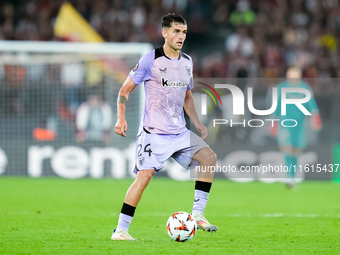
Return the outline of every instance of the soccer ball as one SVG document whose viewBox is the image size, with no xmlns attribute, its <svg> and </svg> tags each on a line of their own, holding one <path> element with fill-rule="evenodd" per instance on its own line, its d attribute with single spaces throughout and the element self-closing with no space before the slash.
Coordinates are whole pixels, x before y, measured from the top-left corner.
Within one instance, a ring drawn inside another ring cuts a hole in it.
<svg viewBox="0 0 340 255">
<path fill-rule="evenodd" d="M 191 214 L 184 212 L 180 211 L 182 212 L 177 212 L 171 215 L 168 220 L 166 225 L 168 234 L 172 239 L 179 242 L 183 242 L 188 241 L 193 238 L 197 230 L 197 226 L 196 222 Z"/>
</svg>

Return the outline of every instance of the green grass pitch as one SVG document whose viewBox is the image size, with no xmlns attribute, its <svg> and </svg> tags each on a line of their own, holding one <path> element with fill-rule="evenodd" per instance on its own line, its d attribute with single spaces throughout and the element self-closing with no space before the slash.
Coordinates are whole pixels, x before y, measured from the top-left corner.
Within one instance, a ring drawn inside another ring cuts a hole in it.
<svg viewBox="0 0 340 255">
<path fill-rule="evenodd" d="M 181 210 L 191 212 L 194 190 L 194 182 L 178 182 L 164 178 L 154 178 L 146 190 L 130 227 L 130 234 L 139 240 L 134 242 L 111 241 L 110 237 L 117 220 L 126 191 L 133 179 L 119 180 L 106 179 L 98 180 L 89 179 L 69 180 L 54 178 L 31 179 L 27 178 L 11 178 L 1 177 L 0 182 L 0 254 L 214 254 L 340 254 L 340 185 L 332 182 L 305 182 L 299 185 L 296 190 L 287 190 L 282 183 L 266 184 L 258 182 L 241 184 L 223 180 L 215 180 L 213 185 L 205 214 L 208 220 L 219 227 L 218 233 L 207 233 L 199 230 L 191 241 L 184 243 L 177 243 L 169 238 L 166 231 L 166 221 L 171 214 Z"/>
</svg>

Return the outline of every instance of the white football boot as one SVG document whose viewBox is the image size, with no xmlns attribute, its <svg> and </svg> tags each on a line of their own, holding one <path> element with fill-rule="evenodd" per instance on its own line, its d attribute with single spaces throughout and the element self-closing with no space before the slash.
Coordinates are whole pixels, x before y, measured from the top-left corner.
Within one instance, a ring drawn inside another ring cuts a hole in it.
<svg viewBox="0 0 340 255">
<path fill-rule="evenodd" d="M 138 240 L 134 238 L 127 232 L 129 231 L 125 230 L 124 229 L 117 232 L 116 229 L 113 232 L 112 237 L 111 235 L 111 240 L 121 240 L 132 241 L 136 241 Z"/>
<path fill-rule="evenodd" d="M 199 229 L 203 229 L 204 231 L 211 232 L 216 232 L 218 229 L 218 227 L 209 223 L 207 219 L 205 218 L 203 213 L 195 213 L 197 214 L 193 214 L 193 216 L 196 222 L 198 230 Z"/>
</svg>

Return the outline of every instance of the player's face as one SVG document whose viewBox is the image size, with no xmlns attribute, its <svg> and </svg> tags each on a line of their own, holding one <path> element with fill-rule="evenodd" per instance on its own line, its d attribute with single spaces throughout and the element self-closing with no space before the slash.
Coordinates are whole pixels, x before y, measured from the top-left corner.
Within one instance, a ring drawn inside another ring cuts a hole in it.
<svg viewBox="0 0 340 255">
<path fill-rule="evenodd" d="M 292 68 L 287 71 L 287 75 L 286 76 L 290 83 L 293 85 L 297 84 L 300 80 L 302 76 L 301 71 L 301 70 L 296 68 Z"/>
<path fill-rule="evenodd" d="M 182 24 L 178 23 L 172 23 L 171 27 L 162 31 L 162 33 L 165 39 L 166 44 L 168 44 L 168 46 L 174 50 L 180 50 L 182 47 L 186 38 L 187 30 L 187 25 Z"/>
</svg>

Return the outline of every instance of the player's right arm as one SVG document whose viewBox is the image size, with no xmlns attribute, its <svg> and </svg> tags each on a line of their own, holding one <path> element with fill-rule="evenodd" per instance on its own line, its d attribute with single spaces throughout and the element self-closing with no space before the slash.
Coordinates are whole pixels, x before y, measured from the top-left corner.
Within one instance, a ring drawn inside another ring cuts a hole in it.
<svg viewBox="0 0 340 255">
<path fill-rule="evenodd" d="M 125 111 L 127 102 L 130 94 L 136 86 L 133 80 L 132 80 L 130 76 L 128 76 L 120 90 L 119 93 L 117 101 L 117 121 L 115 127 L 115 132 L 120 135 L 124 137 L 126 137 L 125 131 L 126 132 L 127 130 L 127 122 L 125 116 Z"/>
<path fill-rule="evenodd" d="M 149 53 L 143 56 L 136 65 L 131 71 L 128 76 L 120 90 L 118 97 L 117 106 L 117 122 L 115 126 L 115 132 L 121 136 L 126 137 L 125 133 L 127 130 L 127 124 L 125 116 L 125 110 L 127 102 L 129 95 L 135 87 L 151 78 L 151 70 L 155 56 L 154 50 Z"/>
<path fill-rule="evenodd" d="M 312 113 L 311 119 L 311 123 L 312 127 L 315 131 L 320 131 L 322 127 L 322 121 L 319 113 L 319 109 L 317 104 L 311 87 L 306 83 L 304 83 L 305 87 L 311 92 L 311 99 L 307 102 L 306 107 L 308 111 Z"/>
</svg>

